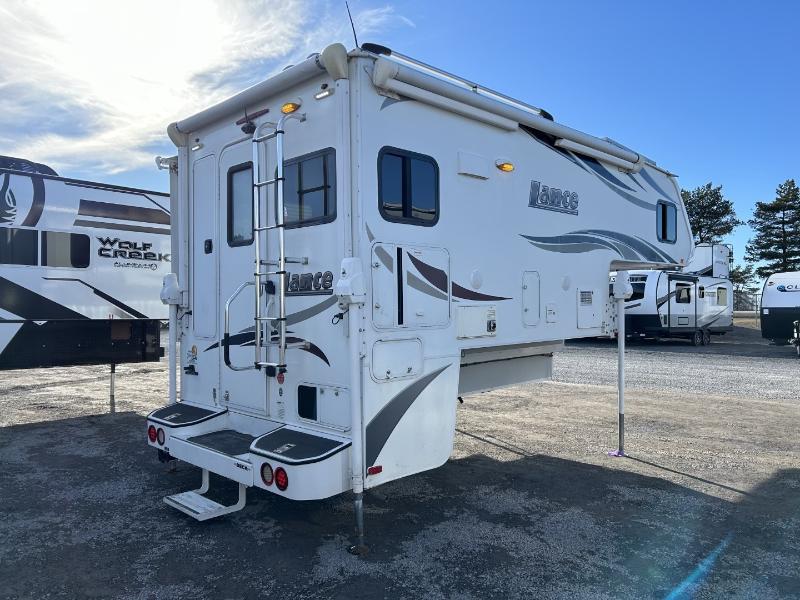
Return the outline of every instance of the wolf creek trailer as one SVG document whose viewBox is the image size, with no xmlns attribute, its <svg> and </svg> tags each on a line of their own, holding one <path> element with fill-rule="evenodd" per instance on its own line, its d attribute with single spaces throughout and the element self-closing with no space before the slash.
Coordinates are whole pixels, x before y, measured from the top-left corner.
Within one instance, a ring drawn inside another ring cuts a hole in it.
<svg viewBox="0 0 800 600">
<path fill-rule="evenodd" d="M 607 317 L 609 269 L 676 267 L 688 259 L 692 246 L 690 229 L 674 177 L 648 159 L 610 140 L 596 138 L 556 123 L 546 112 L 372 44 L 348 53 L 336 44 L 225 101 L 168 127 L 178 157 L 161 161 L 172 169 L 174 246 L 179 249 L 162 292 L 180 341 L 180 399 L 176 395 L 178 370 L 170 364 L 170 403 L 147 416 L 146 435 L 162 460 L 179 459 L 202 468 L 202 488 L 166 497 L 166 503 L 200 520 L 242 509 L 251 486 L 294 500 L 320 499 L 353 490 L 359 541 L 363 539 L 363 490 L 445 464 L 453 449 L 457 396 L 551 376 L 553 355 L 567 338 L 599 336 L 614 326 Z M 209 471 L 239 483 L 239 502 L 227 507 L 208 499 Z"/>
<path fill-rule="evenodd" d="M 729 279 L 730 247 L 722 244 L 703 244 L 696 247 L 691 258 L 682 270 L 637 270 L 629 272 L 629 278 L 634 294 L 625 302 L 626 334 L 632 338 L 687 338 L 696 346 L 710 344 L 712 334 L 723 334 L 733 329 L 733 288 Z"/>
<path fill-rule="evenodd" d="M 760 316 L 762 337 L 770 340 L 774 343 L 780 345 L 787 344 L 789 340 L 794 334 L 794 321 L 800 320 L 800 272 L 793 272 L 775 273 L 767 279 L 762 290 Z"/>
<path fill-rule="evenodd" d="M 158 298 L 163 276 L 170 271 L 169 198 L 167 194 L 60 177 L 50 168 L 19 159 L 0 157 L 0 369 L 157 361 L 164 353 L 160 343 L 160 321 L 167 318 L 167 311 Z"/>
</svg>

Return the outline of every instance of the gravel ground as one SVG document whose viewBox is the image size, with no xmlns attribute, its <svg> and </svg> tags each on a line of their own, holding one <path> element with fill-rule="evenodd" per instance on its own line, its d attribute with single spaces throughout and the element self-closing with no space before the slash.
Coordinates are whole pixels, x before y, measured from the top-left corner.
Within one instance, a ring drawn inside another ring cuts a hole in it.
<svg viewBox="0 0 800 600">
<path fill-rule="evenodd" d="M 5 598 L 380 598 L 800 598 L 800 451 L 797 444 L 797 363 L 783 356 L 787 349 L 727 342 L 701 352 L 675 344 L 635 346 L 629 352 L 628 459 L 610 458 L 606 453 L 615 443 L 614 345 L 598 343 L 570 345 L 555 360 L 556 381 L 526 385 L 466 398 L 459 407 L 455 452 L 444 467 L 371 490 L 365 498 L 369 555 L 358 559 L 343 551 L 353 526 L 349 496 L 299 504 L 253 490 L 243 512 L 200 524 L 161 503 L 162 496 L 198 486 L 200 473 L 186 464 L 169 473 L 144 443 L 143 415 L 167 396 L 164 364 L 118 367 L 117 413 L 108 414 L 106 367 L 5 372 L 0 381 L 0 597 Z M 223 497 L 233 498 L 234 488 L 212 478 Z"/>
</svg>

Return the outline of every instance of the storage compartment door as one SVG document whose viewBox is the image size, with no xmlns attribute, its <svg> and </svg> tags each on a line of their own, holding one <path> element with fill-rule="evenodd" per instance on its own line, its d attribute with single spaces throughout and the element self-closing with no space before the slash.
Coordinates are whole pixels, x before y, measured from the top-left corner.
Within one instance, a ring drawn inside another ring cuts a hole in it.
<svg viewBox="0 0 800 600">
<path fill-rule="evenodd" d="M 449 254 L 445 249 L 437 248 L 403 246 L 399 258 L 403 268 L 403 292 L 401 296 L 403 325 L 410 328 L 444 326 L 448 324 L 450 319 L 450 297 L 448 285 L 449 277 Z"/>
</svg>

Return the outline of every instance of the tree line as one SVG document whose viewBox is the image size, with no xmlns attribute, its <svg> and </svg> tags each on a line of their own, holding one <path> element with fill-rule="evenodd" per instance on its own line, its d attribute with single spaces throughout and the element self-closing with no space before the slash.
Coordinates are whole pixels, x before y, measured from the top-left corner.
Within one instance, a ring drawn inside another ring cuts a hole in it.
<svg viewBox="0 0 800 600">
<path fill-rule="evenodd" d="M 774 200 L 756 202 L 752 218 L 746 221 L 755 233 L 745 247 L 745 261 L 731 269 L 730 278 L 736 290 L 756 292 L 756 277 L 765 278 L 774 273 L 800 270 L 800 190 L 793 179 L 789 179 L 777 187 Z M 738 219 L 732 202 L 723 195 L 722 186 L 715 186 L 711 182 L 689 191 L 682 190 L 681 195 L 685 205 L 696 243 L 718 243 L 744 222 Z"/>
</svg>

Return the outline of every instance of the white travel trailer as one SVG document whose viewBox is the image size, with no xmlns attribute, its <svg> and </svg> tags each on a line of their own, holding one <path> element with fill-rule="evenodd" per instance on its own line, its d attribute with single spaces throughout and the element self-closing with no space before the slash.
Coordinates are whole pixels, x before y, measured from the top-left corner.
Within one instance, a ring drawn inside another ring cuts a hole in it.
<svg viewBox="0 0 800 600">
<path fill-rule="evenodd" d="M 688 338 L 696 346 L 710 344 L 712 334 L 723 334 L 733 329 L 733 291 L 729 276 L 731 250 L 729 246 L 721 244 L 703 244 L 696 247 L 690 260 L 681 271 L 639 270 L 630 272 L 629 278 L 634 294 L 625 302 L 626 318 L 626 332 L 629 337 L 656 339 L 678 337 Z"/>
<path fill-rule="evenodd" d="M 147 438 L 162 459 L 177 458 L 202 468 L 203 487 L 164 498 L 168 504 L 200 520 L 242 508 L 247 488 L 253 486 L 295 500 L 320 499 L 353 490 L 359 534 L 363 534 L 362 490 L 444 464 L 452 452 L 458 395 L 551 376 L 553 354 L 566 338 L 598 336 L 612 326 L 607 319 L 609 269 L 674 267 L 687 261 L 692 247 L 690 227 L 673 176 L 636 152 L 556 123 L 546 112 L 372 44 L 350 52 L 338 43 L 223 102 L 167 128 L 179 154 L 161 162 L 173 169 L 173 239 L 178 251 L 162 294 L 181 342 L 180 401 L 176 397 L 175 369 L 170 369 L 170 404 L 147 416 Z M 225 507 L 205 497 L 211 471 L 239 483 L 239 503 Z"/>
<path fill-rule="evenodd" d="M 762 337 L 766 338 L 779 345 L 787 344 L 794 334 L 793 322 L 800 319 L 800 271 L 793 272 L 775 273 L 767 279 L 762 290 L 760 314 Z"/>
<path fill-rule="evenodd" d="M 164 274 L 170 272 L 169 195 L 156 192 L 59 177 L 51 168 L 19 159 L 0 157 L 0 369 L 155 361 L 163 355 L 160 339 L 160 323 L 168 314 L 158 296 Z"/>
</svg>

